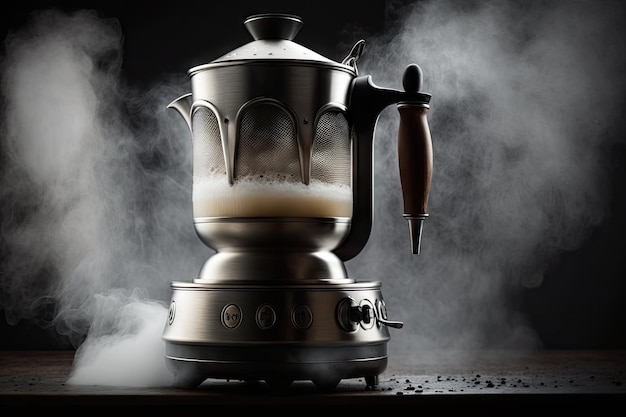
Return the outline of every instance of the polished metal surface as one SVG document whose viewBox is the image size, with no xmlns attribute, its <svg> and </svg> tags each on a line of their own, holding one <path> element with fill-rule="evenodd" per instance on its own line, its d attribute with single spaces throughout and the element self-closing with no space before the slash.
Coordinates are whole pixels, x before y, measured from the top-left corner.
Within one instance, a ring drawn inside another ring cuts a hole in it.
<svg viewBox="0 0 626 417">
<path fill-rule="evenodd" d="M 174 376 L 174 386 L 188 389 L 195 388 L 209 378 L 216 379 L 238 380 L 247 382 L 264 381 L 273 389 L 281 390 L 287 388 L 295 381 L 312 381 L 320 391 L 332 391 L 343 379 L 365 378 L 365 387 L 374 387 L 378 385 L 379 375 L 386 370 L 388 362 L 386 344 L 358 346 L 349 349 L 339 346 L 312 346 L 260 345 L 216 347 L 204 345 L 181 345 L 169 343 L 166 347 L 166 365 Z"/>
<path fill-rule="evenodd" d="M 423 224 L 425 220 L 430 215 L 426 214 L 420 215 L 404 215 L 408 225 L 409 229 L 409 233 L 411 245 L 411 251 L 415 254 L 419 254 L 421 249 L 421 238 L 422 234 Z"/>
<path fill-rule="evenodd" d="M 303 24 L 302 20 L 299 16 L 273 13 L 267 13 L 250 16 L 244 21 L 244 25 L 254 40 L 216 59 L 210 63 L 191 68 L 190 72 L 204 70 L 209 65 L 218 63 L 255 60 L 289 60 L 313 63 L 317 65 L 328 65 L 339 68 L 354 69 L 353 62 L 347 58 L 340 63 L 334 61 L 293 41 Z"/>
<path fill-rule="evenodd" d="M 338 246 L 349 232 L 350 222 L 348 218 L 264 218 L 195 218 L 194 223 L 196 231 L 203 242 L 217 251 L 205 262 L 195 282 L 209 283 L 246 281 L 251 284 L 267 281 L 273 283 L 281 281 L 308 282 L 316 280 L 339 283 L 349 282 L 343 262 L 331 250 Z"/>
<path fill-rule="evenodd" d="M 227 176 L 230 183 L 234 182 L 234 167 L 240 136 L 242 117 L 251 106 L 270 105 L 277 106 L 292 120 L 298 147 L 303 183 L 308 184 L 310 176 L 310 162 L 318 120 L 327 112 L 346 112 L 349 89 L 354 73 L 347 69 L 338 69 L 294 61 L 265 61 L 259 60 L 232 64 L 213 64 L 191 74 L 192 97 L 191 116 L 200 108 L 209 108 L 216 116 L 224 150 Z"/>
<path fill-rule="evenodd" d="M 165 341 L 198 344 L 265 343 L 281 344 L 322 343 L 344 345 L 386 342 L 389 338 L 387 327 L 376 320 L 380 313 L 375 310 L 376 300 L 382 300 L 379 283 L 370 283 L 287 285 L 213 284 L 174 282 L 172 286 L 173 292 L 171 303 L 173 307 L 164 335 Z M 343 299 L 352 299 L 357 305 L 369 305 L 373 319 L 355 321 L 358 325 L 356 329 L 347 331 L 338 324 L 338 308 Z M 263 306 L 271 306 L 276 317 L 276 323 L 269 329 L 258 325 L 256 311 Z M 223 325 L 230 305 L 236 305 L 240 315 L 236 326 Z M 306 315 L 311 320 L 303 320 Z"/>
<path fill-rule="evenodd" d="M 292 218 L 256 217 L 251 218 L 235 217 L 222 217 L 220 218 L 194 218 L 194 225 L 197 233 L 204 244 L 218 251 L 230 251 L 243 250 L 267 252 L 272 251 L 291 251 L 298 250 L 310 252 L 321 251 L 332 251 L 344 239 L 350 228 L 350 218 L 318 218 L 296 217 Z"/>
<path fill-rule="evenodd" d="M 378 282 L 339 284 L 261 285 L 210 284 L 174 282 L 168 321 L 163 336 L 166 343 L 166 359 L 181 385 L 197 385 L 207 378 L 232 378 L 294 381 L 301 379 L 310 379 L 322 385 L 335 384 L 345 378 L 365 377 L 374 378 L 386 368 L 386 344 L 389 338 L 383 299 Z"/>
<path fill-rule="evenodd" d="M 290 283 L 298 284 L 316 282 L 320 282 L 340 284 L 352 282 L 346 275 L 346 270 L 344 265 L 338 257 L 329 251 L 307 252 L 301 250 L 296 252 L 292 251 L 268 251 L 264 252 L 254 251 L 219 252 L 213 255 L 206 260 L 194 282 L 199 283 L 247 283 L 253 285 L 261 283 L 267 284 Z"/>
<path fill-rule="evenodd" d="M 344 263 L 362 251 L 370 235 L 373 215 L 373 140 L 379 113 L 390 104 L 404 102 L 427 106 L 431 96 L 412 88 L 401 91 L 377 87 L 368 76 L 358 76 L 357 62 L 364 50 L 364 41 L 358 41 L 342 62 L 334 62 L 292 41 L 303 23 L 298 16 L 267 14 L 248 17 L 245 24 L 255 40 L 213 61 L 190 69 L 191 93 L 180 97 L 168 105 L 179 112 L 190 129 L 193 142 L 194 228 L 203 243 L 217 251 L 204 264 L 192 283 L 173 282 L 169 318 L 163 334 L 167 362 L 179 386 L 195 387 L 208 378 L 263 380 L 276 387 L 288 386 L 293 380 L 311 380 L 320 388 L 333 389 L 341 379 L 364 377 L 367 385 L 374 385 L 387 365 L 388 328 L 403 328 L 403 323 L 389 319 L 378 282 L 356 282 L 348 277 Z M 307 197 L 260 192 L 257 182 L 251 197 L 242 198 L 240 185 L 251 178 L 259 180 L 263 187 L 275 185 L 274 179 L 298 185 Z M 311 195 L 311 188 L 320 184 L 347 192 L 347 196 Z M 414 75 L 417 66 L 410 66 L 405 77 L 413 87 L 418 84 Z M 214 196 L 215 189 L 227 190 L 220 200 Z M 232 214 L 245 208 L 246 214 Z M 309 214 L 315 205 L 317 214 Z"/>
<path fill-rule="evenodd" d="M 352 222 L 349 234 L 333 252 L 343 261 L 350 260 L 362 251 L 370 236 L 373 214 L 373 140 L 380 111 L 391 104 L 400 102 L 428 106 L 430 95 L 413 89 L 403 91 L 377 87 L 368 76 L 358 76 L 357 62 L 364 49 L 364 40 L 359 40 L 341 63 L 326 59 L 310 58 L 315 55 L 301 52 L 291 54 L 291 49 L 281 46 L 281 42 L 289 42 L 290 47 L 297 47 L 291 40 L 298 31 L 301 20 L 296 16 L 267 14 L 251 16 L 247 21 L 249 25 L 257 26 L 255 41 L 210 63 L 194 67 L 189 70 L 192 93 L 184 95 L 170 103 L 169 107 L 177 110 L 185 120 L 194 137 L 194 158 L 200 151 L 196 149 L 196 139 L 205 137 L 207 130 L 204 116 L 199 118 L 198 126 L 194 125 L 194 117 L 197 113 L 214 115 L 215 126 L 208 129 L 217 133 L 221 142 L 221 150 L 212 159 L 222 159 L 215 168 L 223 171 L 229 184 L 234 184 L 236 177 L 242 117 L 246 112 L 258 106 L 274 106 L 291 121 L 297 147 L 297 162 L 302 183 L 309 184 L 311 177 L 311 162 L 316 156 L 314 152 L 315 134 L 319 121 L 327 114 L 343 114 L 348 124 L 349 137 L 340 135 L 339 140 L 349 140 L 351 149 L 344 159 L 349 159 L 353 204 Z M 417 66 L 412 64 L 406 69 L 409 75 L 414 73 Z M 416 78 L 405 75 L 405 80 L 412 81 Z M 285 131 L 286 136 L 292 134 L 290 129 Z"/>
</svg>

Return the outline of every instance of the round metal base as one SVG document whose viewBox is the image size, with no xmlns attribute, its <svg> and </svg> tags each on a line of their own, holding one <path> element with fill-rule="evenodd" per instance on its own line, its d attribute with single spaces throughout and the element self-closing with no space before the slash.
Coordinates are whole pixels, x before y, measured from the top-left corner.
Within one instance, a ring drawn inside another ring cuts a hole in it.
<svg viewBox="0 0 626 417">
<path fill-rule="evenodd" d="M 273 388 L 286 388 L 294 381 L 311 380 L 321 391 L 333 390 L 342 379 L 365 377 L 367 386 L 376 386 L 379 374 L 386 369 L 389 331 L 376 317 L 386 317 L 386 312 L 377 310 L 384 307 L 379 282 L 335 284 L 321 282 L 317 284 L 270 285 L 184 283 L 172 283 L 173 292 L 168 321 L 163 336 L 166 346 L 166 364 L 175 377 L 175 386 L 183 388 L 195 388 L 208 378 L 250 381 L 264 381 Z M 358 315 L 359 310 L 370 313 Z"/>
<path fill-rule="evenodd" d="M 387 364 L 386 347 L 382 345 L 347 349 L 343 348 L 315 347 L 300 348 L 273 346 L 261 346 L 212 348 L 207 346 L 188 346 L 169 344 L 166 359 L 167 367 L 174 375 L 174 385 L 179 388 L 193 389 L 209 378 L 248 381 L 264 381 L 273 389 L 285 389 L 295 381 L 311 380 L 320 391 L 333 391 L 342 379 L 365 377 L 366 386 L 376 386 L 378 382 L 378 375 L 386 369 Z M 215 359 L 205 359 L 211 357 Z"/>
</svg>

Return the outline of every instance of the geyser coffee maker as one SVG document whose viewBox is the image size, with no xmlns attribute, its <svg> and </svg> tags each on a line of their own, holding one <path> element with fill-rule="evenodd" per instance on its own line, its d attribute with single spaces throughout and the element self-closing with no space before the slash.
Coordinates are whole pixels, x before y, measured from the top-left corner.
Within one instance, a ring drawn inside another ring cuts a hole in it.
<svg viewBox="0 0 626 417">
<path fill-rule="evenodd" d="M 365 43 L 359 40 L 342 62 L 334 62 L 292 41 L 303 24 L 297 15 L 267 14 L 250 16 L 244 23 L 254 40 L 216 60 L 190 69 L 191 92 L 168 105 L 182 115 L 191 130 L 193 153 L 193 215 L 195 229 L 201 241 L 214 250 L 193 282 L 172 282 L 173 294 L 164 333 L 167 365 L 174 375 L 176 387 L 195 388 L 208 378 L 265 381 L 271 388 L 284 388 L 299 380 L 311 380 L 320 390 L 333 390 L 342 379 L 365 377 L 367 386 L 374 386 L 387 365 L 388 327 L 401 328 L 403 323 L 389 320 L 379 281 L 358 281 L 347 276 L 344 262 L 356 256 L 365 246 L 371 231 L 373 208 L 373 139 L 380 111 L 395 102 L 400 113 L 398 153 L 405 214 L 409 224 L 412 252 L 419 253 L 422 224 L 425 218 L 432 171 L 432 147 L 427 118 L 430 96 L 420 91 L 422 70 L 414 63 L 408 66 L 403 77 L 404 91 L 376 87 L 369 76 L 358 76 L 357 64 Z"/>
</svg>

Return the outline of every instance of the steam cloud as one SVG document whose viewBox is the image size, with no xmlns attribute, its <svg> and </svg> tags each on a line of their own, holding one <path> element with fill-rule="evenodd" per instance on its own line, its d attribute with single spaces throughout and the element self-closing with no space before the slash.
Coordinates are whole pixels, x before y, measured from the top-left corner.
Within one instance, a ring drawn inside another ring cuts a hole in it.
<svg viewBox="0 0 626 417">
<path fill-rule="evenodd" d="M 364 252 L 346 265 L 356 280 L 382 280 L 390 318 L 405 321 L 405 329 L 393 331 L 389 355 L 413 358 L 418 351 L 535 348 L 540 343 L 514 303 L 521 285 L 539 286 L 547 263 L 560 251 L 577 247 L 602 219 L 606 209 L 608 170 L 604 159 L 624 100 L 624 57 L 617 2 L 514 2 L 455 2 L 446 0 L 421 2 L 390 11 L 395 31 L 368 40 L 359 68 L 381 86 L 400 88 L 403 67 L 416 61 L 425 73 L 424 90 L 433 94 L 430 123 L 433 134 L 435 171 L 429 207 L 431 215 L 425 226 L 421 256 L 411 256 L 402 210 L 395 146 L 398 118 L 394 108 L 382 112 L 376 138 L 375 220 L 371 239 Z M 168 102 L 188 89 L 186 75 L 170 79 L 146 92 L 125 84 L 121 77 L 122 34 L 118 24 L 87 11 L 70 14 L 44 10 L 32 16 L 31 24 L 6 38 L 6 54 L 2 62 L 2 177 L 1 192 L 3 262 L 0 299 L 9 324 L 28 319 L 67 337 L 78 348 L 71 383 L 144 386 L 169 384 L 170 374 L 164 369 L 161 337 L 172 280 L 190 281 L 208 254 L 191 229 L 191 145 L 185 125 L 165 109 Z"/>
<path fill-rule="evenodd" d="M 67 338 L 77 347 L 76 370 L 70 382 L 122 385 L 166 384 L 170 375 L 164 368 L 161 334 L 166 316 L 170 281 L 193 277 L 205 252 L 189 225 L 191 208 L 189 157 L 191 144 L 184 126 L 165 116 L 167 101 L 184 90 L 183 80 L 160 85 L 147 92 L 134 91 L 120 79 L 122 34 L 116 20 L 104 20 L 87 11 L 68 15 L 55 11 L 44 11 L 33 15 L 29 26 L 7 38 L 7 52 L 2 64 L 2 88 L 5 99 L 3 119 L 2 233 L 8 255 L 2 273 L 2 305 L 10 325 L 22 319 L 33 320 Z M 144 366 L 149 358 L 155 362 Z"/>
<path fill-rule="evenodd" d="M 401 332 L 394 332 L 390 352 L 424 360 L 416 351 L 540 348 L 540 342 L 518 309 L 520 288 L 541 286 L 545 269 L 560 251 L 576 249 L 603 219 L 607 209 L 611 167 L 607 158 L 619 127 L 624 103 L 624 46 L 620 3 L 608 1 L 597 3 L 587 1 L 483 2 L 427 1 L 389 11 L 398 30 L 368 41 L 360 68 L 379 85 L 401 87 L 402 70 L 411 62 L 419 64 L 424 72 L 424 90 L 433 94 L 429 117 L 434 147 L 434 173 L 429 206 L 431 216 L 424 225 L 423 256 L 409 257 L 406 227 L 398 217 L 402 212 L 395 144 L 398 117 L 396 109 L 386 109 L 378 123 L 376 145 L 376 215 L 370 243 L 351 266 L 355 277 L 383 279 L 389 313 L 407 324 Z"/>
</svg>

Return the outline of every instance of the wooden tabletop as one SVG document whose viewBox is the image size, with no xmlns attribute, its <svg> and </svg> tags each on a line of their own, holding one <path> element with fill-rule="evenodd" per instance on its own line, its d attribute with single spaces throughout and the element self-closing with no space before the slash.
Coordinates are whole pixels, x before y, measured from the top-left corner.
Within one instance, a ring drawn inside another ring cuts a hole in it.
<svg viewBox="0 0 626 417">
<path fill-rule="evenodd" d="M 303 409 L 346 406 L 351 410 L 371 411 L 376 407 L 424 407 L 434 407 L 438 410 L 448 407 L 483 407 L 487 406 L 536 407 L 545 405 L 606 407 L 613 402 L 626 403 L 626 351 L 585 351 L 485 352 L 463 361 L 441 358 L 436 361 L 425 362 L 407 361 L 397 358 L 380 377 L 378 387 L 368 389 L 362 379 L 342 380 L 335 391 L 326 393 L 320 391 L 309 381 L 297 381 L 287 390 L 273 391 L 263 382 L 250 382 L 209 379 L 196 389 L 186 390 L 169 387 L 149 387 L 145 388 L 71 385 L 67 383 L 73 364 L 74 351 L 0 351 L 0 407 L 42 408 L 46 409 L 63 408 L 64 412 L 86 406 L 95 407 L 139 407 L 143 410 L 198 407 L 209 410 L 227 409 L 230 414 L 241 409 L 259 406 L 266 406 Z"/>
</svg>

